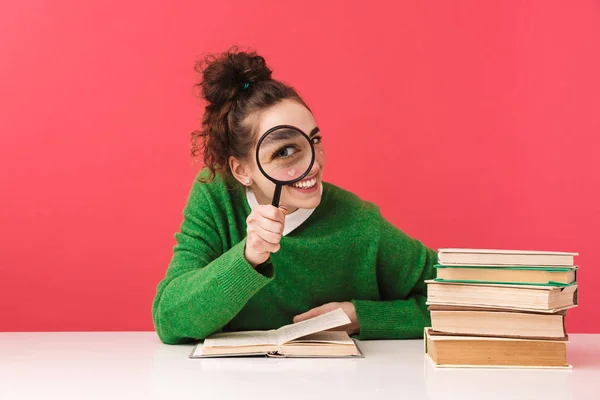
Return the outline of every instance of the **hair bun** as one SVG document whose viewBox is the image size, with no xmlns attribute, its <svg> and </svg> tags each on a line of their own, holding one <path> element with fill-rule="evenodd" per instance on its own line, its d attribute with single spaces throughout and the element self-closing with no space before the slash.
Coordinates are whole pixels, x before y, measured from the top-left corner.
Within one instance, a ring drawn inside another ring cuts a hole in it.
<svg viewBox="0 0 600 400">
<path fill-rule="evenodd" d="M 265 59 L 254 52 L 241 52 L 234 48 L 218 56 L 211 55 L 197 65 L 197 70 L 202 73 L 202 80 L 201 84 L 202 92 L 202 96 L 210 103 L 217 106 L 231 100 L 243 89 L 246 83 L 252 84 L 259 81 L 271 79 L 272 72 L 266 65 Z"/>
</svg>

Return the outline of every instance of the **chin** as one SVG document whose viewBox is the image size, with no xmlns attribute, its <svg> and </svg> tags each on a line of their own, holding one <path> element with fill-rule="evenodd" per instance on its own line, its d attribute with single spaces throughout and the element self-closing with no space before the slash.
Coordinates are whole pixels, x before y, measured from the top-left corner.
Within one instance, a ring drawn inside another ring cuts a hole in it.
<svg viewBox="0 0 600 400">
<path fill-rule="evenodd" d="M 301 201 L 294 201 L 293 204 L 289 204 L 294 208 L 309 209 L 315 208 L 320 204 L 321 200 L 321 196 L 319 195 L 316 199 L 308 201 L 309 200 Z"/>
</svg>

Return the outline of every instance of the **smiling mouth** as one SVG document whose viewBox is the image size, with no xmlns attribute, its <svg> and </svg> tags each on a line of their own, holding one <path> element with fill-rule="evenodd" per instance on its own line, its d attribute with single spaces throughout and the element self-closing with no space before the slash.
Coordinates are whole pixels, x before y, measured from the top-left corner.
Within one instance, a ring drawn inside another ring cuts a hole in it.
<svg viewBox="0 0 600 400">
<path fill-rule="evenodd" d="M 308 189 L 313 188 L 316 184 L 318 180 L 317 175 L 313 176 L 314 177 L 303 179 L 303 180 L 296 183 L 290 185 L 290 186 L 301 189 Z"/>
</svg>

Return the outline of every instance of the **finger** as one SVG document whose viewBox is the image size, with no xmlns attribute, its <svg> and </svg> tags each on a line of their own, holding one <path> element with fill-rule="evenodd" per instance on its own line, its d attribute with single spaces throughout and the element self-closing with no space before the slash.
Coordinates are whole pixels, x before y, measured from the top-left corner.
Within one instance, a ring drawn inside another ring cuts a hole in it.
<svg viewBox="0 0 600 400">
<path fill-rule="evenodd" d="M 283 224 L 285 220 L 285 215 L 282 209 L 276 208 L 270 205 L 267 205 L 258 207 L 257 208 L 258 213 L 265 218 L 278 222 Z"/>
<path fill-rule="evenodd" d="M 293 318 L 293 323 L 296 323 L 301 322 L 307 319 L 306 314 L 306 313 L 298 315 L 294 317 Z"/>
<path fill-rule="evenodd" d="M 261 238 L 257 235 L 253 235 L 248 238 L 247 245 L 253 252 L 257 254 L 270 253 L 276 253 L 280 248 L 280 244 L 273 244 L 266 241 Z"/>
<path fill-rule="evenodd" d="M 293 318 L 293 322 L 295 323 L 307 320 L 315 317 L 321 314 L 315 309 L 312 309 L 312 310 L 296 316 Z"/>
<path fill-rule="evenodd" d="M 252 245 L 251 249 L 258 254 L 263 253 L 274 253 L 278 252 L 280 248 L 280 244 L 273 244 L 265 241 L 259 238 L 257 241 L 257 243 Z"/>
<path fill-rule="evenodd" d="M 300 314 L 293 318 L 294 323 L 303 321 L 320 315 L 324 313 L 324 306 L 320 306 L 312 309 L 304 313 Z"/>
<path fill-rule="evenodd" d="M 265 241 L 264 244 L 264 249 L 270 253 L 277 253 L 280 249 L 280 244 L 273 244 Z"/>
<path fill-rule="evenodd" d="M 285 220 L 285 216 L 282 210 L 277 208 L 271 205 L 262 205 L 257 207 L 256 208 L 257 212 L 262 216 L 266 218 L 283 224 Z"/>
<path fill-rule="evenodd" d="M 253 228 L 255 233 L 263 240 L 269 243 L 274 244 L 279 244 L 280 240 L 281 240 L 281 236 L 279 233 L 275 233 L 265 230 L 262 226 L 258 226 L 258 227 Z"/>
<path fill-rule="evenodd" d="M 259 223 L 262 221 L 269 221 L 275 224 L 279 225 L 283 225 L 282 221 L 264 216 L 263 214 L 269 215 L 271 213 L 269 210 L 265 211 L 266 210 L 260 210 L 261 207 L 268 207 L 266 206 L 260 206 L 253 209 L 246 219 L 247 226 L 253 223 Z M 267 206 L 270 207 L 272 206 Z"/>
<path fill-rule="evenodd" d="M 329 331 L 346 331 L 348 325 L 342 325 L 344 326 L 340 326 L 335 328 L 329 329 Z"/>
<path fill-rule="evenodd" d="M 261 228 L 269 232 L 280 235 L 283 231 L 284 227 L 282 223 L 278 222 L 259 216 L 257 221 L 256 222 Z"/>
</svg>

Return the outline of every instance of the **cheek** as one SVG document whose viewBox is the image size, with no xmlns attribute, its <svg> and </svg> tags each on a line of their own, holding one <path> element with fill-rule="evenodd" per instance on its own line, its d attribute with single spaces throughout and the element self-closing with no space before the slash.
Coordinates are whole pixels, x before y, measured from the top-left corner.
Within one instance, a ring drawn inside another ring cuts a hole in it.
<svg viewBox="0 0 600 400">
<path fill-rule="evenodd" d="M 321 147 L 322 148 L 315 149 L 315 156 L 316 162 L 318 162 L 321 167 L 323 167 L 326 161 L 326 154 L 323 148 Z"/>
<path fill-rule="evenodd" d="M 251 176 L 253 183 L 261 188 L 265 188 L 269 186 L 269 184 L 273 184 L 257 169 L 251 174 Z"/>
<path fill-rule="evenodd" d="M 256 180 L 254 181 L 262 188 L 268 188 L 275 185 L 273 183 L 263 175 L 259 171 L 259 173 Z"/>
</svg>

